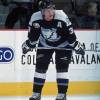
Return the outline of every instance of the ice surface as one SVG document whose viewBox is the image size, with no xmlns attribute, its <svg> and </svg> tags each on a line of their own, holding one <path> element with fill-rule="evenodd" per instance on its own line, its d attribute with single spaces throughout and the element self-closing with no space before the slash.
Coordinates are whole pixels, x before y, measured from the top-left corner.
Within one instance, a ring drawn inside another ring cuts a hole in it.
<svg viewBox="0 0 100 100">
<path fill-rule="evenodd" d="M 68 96 L 67 99 L 70 100 L 100 100 L 100 95 L 89 95 L 85 96 Z M 1 96 L 0 99 L 1 100 L 28 100 L 29 97 L 23 97 L 21 96 L 22 97 L 17 96 L 19 97 L 11 97 L 7 96 L 5 97 Z M 42 96 L 41 100 L 55 100 L 56 96 Z"/>
</svg>

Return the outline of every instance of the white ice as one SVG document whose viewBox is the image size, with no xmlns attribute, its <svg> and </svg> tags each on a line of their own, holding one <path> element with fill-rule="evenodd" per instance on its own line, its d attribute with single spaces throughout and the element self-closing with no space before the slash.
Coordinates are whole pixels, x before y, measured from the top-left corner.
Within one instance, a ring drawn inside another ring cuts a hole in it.
<svg viewBox="0 0 100 100">
<path fill-rule="evenodd" d="M 100 95 L 89 95 L 85 96 L 69 96 L 68 95 L 67 100 L 100 100 Z M 7 96 L 5 97 L 1 96 L 0 99 L 1 100 L 29 100 L 29 97 L 21 97 L 23 96 L 19 97 L 20 96 L 13 97 L 15 96 L 11 97 Z M 55 100 L 56 96 L 42 96 L 41 100 Z"/>
</svg>

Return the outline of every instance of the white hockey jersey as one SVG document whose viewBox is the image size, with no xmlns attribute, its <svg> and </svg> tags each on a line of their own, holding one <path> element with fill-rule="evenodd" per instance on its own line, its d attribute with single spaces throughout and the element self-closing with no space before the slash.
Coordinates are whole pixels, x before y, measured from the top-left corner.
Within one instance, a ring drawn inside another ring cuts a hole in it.
<svg viewBox="0 0 100 100">
<path fill-rule="evenodd" d="M 29 41 L 28 41 L 29 43 L 27 44 L 31 47 L 32 44 L 33 46 L 35 42 L 36 44 L 36 41 L 40 41 L 38 43 L 38 48 L 55 48 L 55 47 L 59 48 L 63 47 L 63 48 L 70 44 L 74 43 L 76 40 L 76 36 L 73 29 L 72 24 L 69 19 L 67 15 L 61 10 L 55 10 L 55 15 L 53 20 L 49 22 L 48 22 L 44 20 L 40 11 L 33 14 L 31 17 L 29 24 L 28 37 Z"/>
</svg>

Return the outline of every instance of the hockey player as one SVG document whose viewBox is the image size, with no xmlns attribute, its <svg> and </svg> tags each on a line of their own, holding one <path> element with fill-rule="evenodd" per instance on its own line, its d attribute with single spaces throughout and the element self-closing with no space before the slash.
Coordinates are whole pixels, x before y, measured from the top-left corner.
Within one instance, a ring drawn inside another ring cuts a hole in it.
<svg viewBox="0 0 100 100">
<path fill-rule="evenodd" d="M 54 5 L 50 2 L 46 0 L 47 1 L 41 1 L 40 4 L 41 11 L 39 11 L 33 14 L 31 18 L 29 23 L 28 38 L 22 45 L 22 49 L 24 54 L 25 54 L 32 49 L 30 48 L 35 48 L 36 46 L 37 40 L 38 42 L 36 60 L 36 66 L 34 75 L 34 79 L 33 92 L 32 97 L 29 98 L 29 100 L 41 100 L 41 95 L 42 89 L 44 85 L 46 77 L 46 71 L 47 73 L 49 63 L 53 53 L 55 52 L 56 70 L 57 77 L 56 78 L 58 90 L 58 94 L 56 98 L 56 100 L 66 100 L 66 93 L 68 89 L 68 86 L 69 80 L 67 77 L 67 75 L 68 69 L 72 54 L 72 50 L 66 50 L 70 47 L 74 48 L 75 52 L 78 54 L 84 55 L 84 51 L 81 46 L 79 42 L 78 42 L 75 34 L 71 23 L 69 20 L 67 15 L 61 10 L 56 10 Z"/>
</svg>

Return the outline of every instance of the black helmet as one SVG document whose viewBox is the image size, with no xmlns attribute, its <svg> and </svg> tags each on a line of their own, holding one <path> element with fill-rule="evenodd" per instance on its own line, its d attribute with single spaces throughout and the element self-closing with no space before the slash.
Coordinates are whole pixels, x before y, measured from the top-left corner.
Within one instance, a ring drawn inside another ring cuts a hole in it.
<svg viewBox="0 0 100 100">
<path fill-rule="evenodd" d="M 54 5 L 52 0 L 40 0 L 38 4 L 39 6 L 39 8 L 40 10 L 48 8 L 55 8 L 55 5 Z"/>
</svg>

